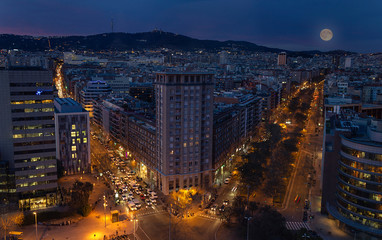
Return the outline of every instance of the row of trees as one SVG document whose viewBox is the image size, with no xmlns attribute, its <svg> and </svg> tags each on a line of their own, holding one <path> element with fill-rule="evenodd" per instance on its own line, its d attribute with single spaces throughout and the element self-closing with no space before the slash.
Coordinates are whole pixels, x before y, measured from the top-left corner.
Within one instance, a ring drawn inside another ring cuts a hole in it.
<svg viewBox="0 0 382 240">
<path fill-rule="evenodd" d="M 83 182 L 76 180 L 71 188 L 68 189 L 64 188 L 59 188 L 59 195 L 57 195 L 61 198 L 60 200 L 63 205 L 67 205 L 69 206 L 83 216 L 85 216 L 89 215 L 91 211 L 91 207 L 89 203 L 89 199 L 90 195 L 93 190 L 93 186 L 94 185 L 89 182 Z"/>
<path fill-rule="evenodd" d="M 242 185 L 246 186 L 250 186 L 251 190 L 261 190 L 267 197 L 273 197 L 274 201 L 281 200 L 282 196 L 285 192 L 288 178 L 293 170 L 292 164 L 294 163 L 303 127 L 307 118 L 307 112 L 309 108 L 309 104 L 312 98 L 313 90 L 309 88 L 299 91 L 298 96 L 292 98 L 288 106 L 288 111 L 284 112 L 282 119 L 291 119 L 295 122 L 293 130 L 288 132 L 284 131 L 278 124 L 271 123 L 267 123 L 260 127 L 258 141 L 252 144 L 252 151 L 242 157 L 243 161 L 238 166 L 239 173 Z"/>
</svg>

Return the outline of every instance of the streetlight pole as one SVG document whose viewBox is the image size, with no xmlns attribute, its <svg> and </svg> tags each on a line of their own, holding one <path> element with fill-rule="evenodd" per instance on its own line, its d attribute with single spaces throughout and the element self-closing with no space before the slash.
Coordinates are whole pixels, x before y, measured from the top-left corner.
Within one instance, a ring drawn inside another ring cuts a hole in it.
<svg viewBox="0 0 382 240">
<path fill-rule="evenodd" d="M 171 240 L 171 208 L 172 204 L 170 204 L 169 215 L 169 240 Z"/>
<path fill-rule="evenodd" d="M 104 200 L 104 204 L 103 202 L 104 210 L 104 215 L 105 227 L 106 229 L 106 207 L 107 205 L 106 200 L 106 196 L 105 195 L 103 196 Z"/>
<path fill-rule="evenodd" d="M 252 218 L 253 217 L 245 217 L 246 220 L 247 218 L 247 240 L 249 240 L 249 223 Z"/>
<path fill-rule="evenodd" d="M 135 215 L 133 220 L 134 224 L 134 240 L 136 240 L 136 230 L 135 223 L 139 220 L 135 218 Z"/>
<path fill-rule="evenodd" d="M 38 213 L 34 212 L 33 213 L 35 217 L 35 236 L 36 234 L 35 239 L 37 240 L 38 238 L 37 223 L 37 214 Z"/>
</svg>

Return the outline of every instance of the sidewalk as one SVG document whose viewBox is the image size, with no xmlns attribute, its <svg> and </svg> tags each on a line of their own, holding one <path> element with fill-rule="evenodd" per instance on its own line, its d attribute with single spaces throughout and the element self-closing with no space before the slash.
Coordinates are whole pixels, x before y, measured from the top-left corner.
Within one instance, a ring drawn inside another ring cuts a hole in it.
<svg viewBox="0 0 382 240">
<path fill-rule="evenodd" d="M 338 228 L 335 221 L 328 218 L 328 216 L 321 214 L 321 191 L 320 187 L 321 183 L 321 169 L 322 153 L 320 150 L 322 146 L 321 144 L 317 146 L 317 151 L 315 154 L 315 162 L 314 160 L 315 166 L 316 174 L 315 178 L 317 179 L 315 186 L 311 190 L 310 196 L 311 206 L 311 212 L 315 217 L 311 220 L 310 225 L 311 229 L 315 231 L 325 240 L 352 240 L 353 238 Z M 322 138 L 322 131 L 320 135 Z"/>
<path fill-rule="evenodd" d="M 105 184 L 101 178 L 98 180 L 90 174 L 84 175 L 66 176 L 59 180 L 59 187 L 71 188 L 75 180 L 93 183 L 94 188 L 89 198 L 89 202 L 93 207 L 96 201 L 99 201 L 89 216 L 85 217 L 78 215 L 72 217 L 54 220 L 46 223 L 52 224 L 57 223 L 59 224 L 64 222 L 71 221 L 73 224 L 61 226 L 52 226 L 38 225 L 37 231 L 38 239 L 54 240 L 69 239 L 75 240 L 90 239 L 103 239 L 117 233 L 120 235 L 129 234 L 133 232 L 133 223 L 127 220 L 126 210 L 124 206 L 111 204 L 111 195 L 106 195 L 107 199 L 111 206 L 111 210 L 117 210 L 121 211 L 120 218 L 120 222 L 111 223 L 110 206 L 107 207 L 106 212 L 106 228 L 105 225 L 105 217 L 103 203 L 103 196 L 106 192 L 111 190 L 105 186 Z M 35 225 L 31 225 L 20 228 L 24 233 L 24 239 L 35 239 L 36 232 Z M 62 209 L 66 207 L 58 207 Z"/>
</svg>

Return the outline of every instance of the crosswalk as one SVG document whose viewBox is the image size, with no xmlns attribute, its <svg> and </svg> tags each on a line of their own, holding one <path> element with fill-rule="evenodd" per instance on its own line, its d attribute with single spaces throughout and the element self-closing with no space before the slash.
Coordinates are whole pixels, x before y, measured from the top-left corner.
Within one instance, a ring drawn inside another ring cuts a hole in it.
<svg viewBox="0 0 382 240">
<path fill-rule="evenodd" d="M 310 226 L 305 222 L 286 222 L 286 228 L 289 230 L 296 230 L 296 231 L 301 229 L 302 228 L 306 228 L 307 230 L 311 230 Z"/>
<path fill-rule="evenodd" d="M 147 216 L 150 215 L 162 213 L 167 211 L 164 210 L 150 209 L 145 211 L 140 212 L 135 215 L 137 217 Z"/>
<path fill-rule="evenodd" d="M 219 218 L 215 216 L 211 215 L 204 214 L 201 213 L 196 215 L 197 216 L 210 219 L 213 220 L 219 220 Z"/>
</svg>

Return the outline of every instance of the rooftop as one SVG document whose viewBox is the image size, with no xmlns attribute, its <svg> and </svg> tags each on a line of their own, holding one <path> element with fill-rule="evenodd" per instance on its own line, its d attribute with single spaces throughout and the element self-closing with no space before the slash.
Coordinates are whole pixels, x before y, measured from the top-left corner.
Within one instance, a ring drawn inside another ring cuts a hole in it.
<svg viewBox="0 0 382 240">
<path fill-rule="evenodd" d="M 82 106 L 81 104 L 75 101 L 71 98 L 55 98 L 54 100 L 55 112 L 58 113 L 68 113 L 83 112 L 87 112 Z"/>
</svg>

